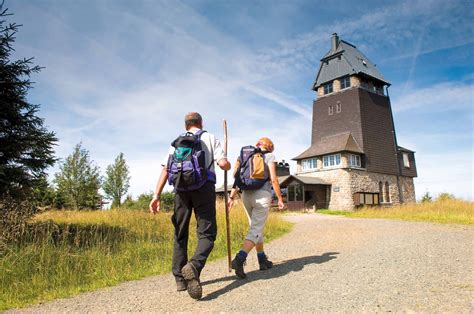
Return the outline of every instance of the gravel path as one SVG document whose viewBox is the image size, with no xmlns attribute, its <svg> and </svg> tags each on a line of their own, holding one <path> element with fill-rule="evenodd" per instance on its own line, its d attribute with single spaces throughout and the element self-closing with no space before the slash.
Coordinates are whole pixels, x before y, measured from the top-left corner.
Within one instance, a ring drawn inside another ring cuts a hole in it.
<svg viewBox="0 0 474 314">
<path fill-rule="evenodd" d="M 266 251 L 276 264 L 272 270 L 258 271 L 255 253 L 250 254 L 246 269 L 249 278 L 238 281 L 233 274 L 228 274 L 226 259 L 208 264 L 201 276 L 204 291 L 202 300 L 194 301 L 184 292 L 175 292 L 174 280 L 171 275 L 156 276 L 77 296 L 27 308 L 22 310 L 28 312 L 144 311 L 181 312 L 249 312 L 323 312 L 362 311 L 469 312 L 474 313 L 474 250 L 474 227 L 467 226 L 381 220 L 352 219 L 343 217 L 314 214 L 289 215 L 287 219 L 296 223 L 292 232 L 267 246 Z"/>
</svg>

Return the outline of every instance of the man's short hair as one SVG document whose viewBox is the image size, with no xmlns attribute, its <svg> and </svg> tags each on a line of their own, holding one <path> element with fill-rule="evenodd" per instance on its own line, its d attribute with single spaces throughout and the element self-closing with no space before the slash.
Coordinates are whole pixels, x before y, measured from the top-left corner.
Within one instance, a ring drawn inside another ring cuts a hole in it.
<svg viewBox="0 0 474 314">
<path fill-rule="evenodd" d="M 186 128 L 188 128 L 192 126 L 201 126 L 202 124 L 202 117 L 199 113 L 195 112 L 190 112 L 185 115 L 185 124 Z"/>
</svg>

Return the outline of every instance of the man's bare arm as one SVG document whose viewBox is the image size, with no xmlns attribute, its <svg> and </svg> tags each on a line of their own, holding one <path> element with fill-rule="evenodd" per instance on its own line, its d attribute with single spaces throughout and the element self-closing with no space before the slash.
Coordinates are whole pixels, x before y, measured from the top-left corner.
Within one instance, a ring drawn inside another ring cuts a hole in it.
<svg viewBox="0 0 474 314">
<path fill-rule="evenodd" d="M 158 180 L 155 190 L 153 198 L 150 203 L 149 208 L 150 212 L 154 214 L 158 213 L 160 210 L 160 197 L 168 178 L 168 172 L 167 170 L 164 166 Z"/>
</svg>

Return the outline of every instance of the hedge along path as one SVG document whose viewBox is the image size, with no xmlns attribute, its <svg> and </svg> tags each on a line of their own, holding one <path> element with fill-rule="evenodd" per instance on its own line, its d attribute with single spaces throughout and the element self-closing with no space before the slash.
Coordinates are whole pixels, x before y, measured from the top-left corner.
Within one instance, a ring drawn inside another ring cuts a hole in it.
<svg viewBox="0 0 474 314">
<path fill-rule="evenodd" d="M 472 302 L 474 296 L 473 253 L 474 228 L 470 226 L 394 221 L 375 219 L 359 219 L 313 214 L 298 214 L 285 217 L 296 224 L 293 231 L 267 245 L 266 250 L 276 264 L 272 270 L 259 271 L 254 252 L 250 254 L 246 270 L 249 277 L 245 280 L 238 280 L 232 275 L 227 275 L 227 261 L 223 259 L 208 264 L 202 274 L 203 299 L 195 302 L 184 292 L 175 292 L 174 280 L 171 275 L 157 276 L 78 296 L 28 308 L 24 312 L 77 311 L 169 311 L 173 312 L 248 311 L 264 312 L 281 311 L 287 312 L 316 311 L 383 311 L 470 312 L 474 310 Z"/>
</svg>

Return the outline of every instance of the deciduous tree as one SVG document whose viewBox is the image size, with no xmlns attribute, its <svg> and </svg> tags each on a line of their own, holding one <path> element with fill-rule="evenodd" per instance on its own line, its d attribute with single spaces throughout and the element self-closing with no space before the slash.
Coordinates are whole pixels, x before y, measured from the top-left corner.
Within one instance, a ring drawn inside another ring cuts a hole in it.
<svg viewBox="0 0 474 314">
<path fill-rule="evenodd" d="M 55 182 L 57 186 L 57 193 L 59 198 L 64 202 L 64 206 L 73 209 L 97 209 L 101 198 L 99 192 L 101 181 L 98 167 L 90 160 L 88 151 L 80 146 L 82 144 L 77 144 L 74 149 L 73 153 L 67 157 L 61 165 L 60 170 L 55 176 Z"/>
<path fill-rule="evenodd" d="M 122 198 L 127 192 L 130 186 L 129 182 L 130 180 L 129 171 L 128 167 L 124 158 L 124 154 L 120 153 L 116 158 L 114 164 L 107 166 L 105 179 L 102 187 L 108 199 L 112 200 L 112 207 L 120 207 Z"/>
</svg>

